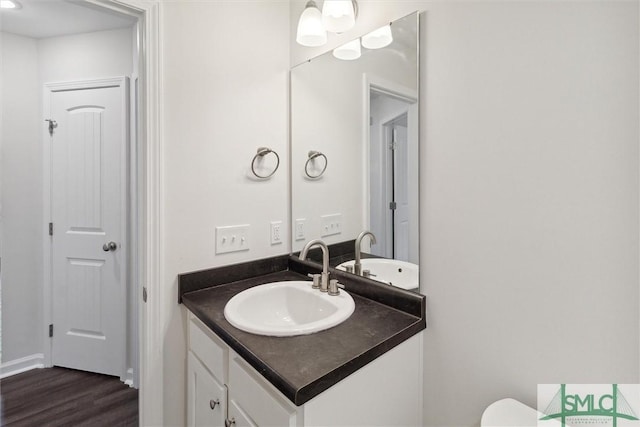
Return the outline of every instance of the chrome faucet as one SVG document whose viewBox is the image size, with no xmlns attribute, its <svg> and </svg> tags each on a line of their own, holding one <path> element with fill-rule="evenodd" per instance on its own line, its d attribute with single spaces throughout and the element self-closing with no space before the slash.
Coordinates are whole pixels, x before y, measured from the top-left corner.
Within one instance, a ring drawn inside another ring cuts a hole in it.
<svg viewBox="0 0 640 427">
<path fill-rule="evenodd" d="M 369 235 L 371 239 L 371 244 L 376 244 L 376 238 L 374 234 L 370 231 L 365 230 L 359 234 L 355 241 L 355 256 L 354 273 L 357 275 L 362 275 L 361 254 L 361 244 L 362 240 L 365 236 Z"/>
<path fill-rule="evenodd" d="M 321 277 L 320 284 L 320 292 L 327 292 L 329 285 L 329 275 L 328 271 L 329 261 L 329 250 L 327 246 L 321 239 L 310 240 L 310 241 L 306 243 L 299 256 L 299 260 L 305 260 L 307 256 L 309 250 L 314 246 L 320 246 L 323 253 L 323 264 Z"/>
</svg>

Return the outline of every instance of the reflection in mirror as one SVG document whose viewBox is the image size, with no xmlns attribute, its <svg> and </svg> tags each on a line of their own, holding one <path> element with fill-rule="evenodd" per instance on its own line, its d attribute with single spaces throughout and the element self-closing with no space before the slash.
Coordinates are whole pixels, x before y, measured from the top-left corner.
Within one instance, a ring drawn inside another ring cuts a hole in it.
<svg viewBox="0 0 640 427">
<path fill-rule="evenodd" d="M 297 253 L 308 240 L 320 238 L 330 246 L 331 266 L 350 271 L 356 271 L 356 237 L 364 231 L 371 231 L 376 239 L 363 238 L 361 242 L 361 274 L 385 283 L 417 291 L 419 253 L 418 166 L 418 12 L 391 23 L 392 42 L 378 49 L 361 48 L 360 58 L 343 61 L 330 52 L 292 68 L 291 73 L 291 119 L 292 137 L 291 160 L 292 182 L 292 250 Z M 311 152 L 321 152 L 324 157 L 309 161 Z"/>
</svg>

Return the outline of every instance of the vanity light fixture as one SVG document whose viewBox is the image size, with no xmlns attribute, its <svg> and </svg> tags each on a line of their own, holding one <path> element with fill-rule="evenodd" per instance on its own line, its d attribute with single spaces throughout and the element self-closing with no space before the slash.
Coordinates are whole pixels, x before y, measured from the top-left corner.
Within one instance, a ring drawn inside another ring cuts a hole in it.
<svg viewBox="0 0 640 427">
<path fill-rule="evenodd" d="M 321 46 L 325 44 L 327 40 L 327 31 L 335 33 L 341 33 L 350 30 L 355 24 L 355 20 L 357 13 L 357 4 L 355 0 L 324 0 L 321 13 L 314 0 L 310 0 L 306 4 L 305 8 L 300 17 L 298 24 L 296 38 L 296 42 L 301 45 L 311 47 Z"/>
<path fill-rule="evenodd" d="M 393 41 L 393 37 L 391 29 L 391 23 L 364 35 L 361 39 L 357 39 L 347 43 L 333 50 L 334 57 L 343 60 L 353 60 L 359 58 L 361 55 L 361 46 L 368 49 L 380 49 L 390 45 Z"/>
<path fill-rule="evenodd" d="M 361 56 L 361 52 L 360 39 L 356 39 L 333 50 L 333 56 L 339 59 L 344 60 L 353 60 L 357 59 Z"/>
<path fill-rule="evenodd" d="M 322 9 L 322 22 L 326 30 L 335 33 L 341 33 L 349 30 L 355 26 L 355 3 L 350 0 L 325 0 Z"/>
<path fill-rule="evenodd" d="M 368 49 L 378 49 L 383 48 L 387 46 L 392 43 L 393 39 L 391 28 L 390 24 L 373 31 L 367 34 L 362 37 L 362 46 Z"/>
<path fill-rule="evenodd" d="M 0 0 L 0 8 L 5 9 L 20 9 L 21 7 L 20 3 L 19 3 L 15 0 Z"/>
<path fill-rule="evenodd" d="M 322 23 L 322 15 L 316 4 L 313 0 L 307 2 L 305 9 L 301 15 L 298 23 L 296 40 L 298 44 L 310 47 L 321 46 L 325 44 L 327 40 L 326 31 Z"/>
</svg>

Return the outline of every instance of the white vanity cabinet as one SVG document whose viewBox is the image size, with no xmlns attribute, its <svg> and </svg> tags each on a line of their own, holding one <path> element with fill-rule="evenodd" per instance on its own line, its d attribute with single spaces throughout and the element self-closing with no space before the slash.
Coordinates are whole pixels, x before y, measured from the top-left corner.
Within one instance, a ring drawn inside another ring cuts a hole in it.
<svg viewBox="0 0 640 427">
<path fill-rule="evenodd" d="M 188 391 L 188 426 L 225 426 L 235 427 L 256 426 L 300 427 L 307 426 L 422 426 L 422 333 L 418 333 L 300 406 L 296 406 L 199 320 L 189 312 Z"/>
</svg>

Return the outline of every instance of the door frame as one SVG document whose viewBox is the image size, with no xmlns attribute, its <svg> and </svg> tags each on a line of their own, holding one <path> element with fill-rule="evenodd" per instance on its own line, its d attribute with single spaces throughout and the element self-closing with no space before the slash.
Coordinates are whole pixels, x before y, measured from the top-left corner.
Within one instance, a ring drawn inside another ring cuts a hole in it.
<svg viewBox="0 0 640 427">
<path fill-rule="evenodd" d="M 125 287 L 123 294 L 126 314 L 128 312 L 129 294 L 129 271 L 135 271 L 136 261 L 128 247 L 134 241 L 137 234 L 136 220 L 132 222 L 131 235 L 129 237 L 128 225 L 132 219 L 129 215 L 131 207 L 127 195 L 130 191 L 135 201 L 136 189 L 131 186 L 127 171 L 131 143 L 129 120 L 130 116 L 129 107 L 130 101 L 129 80 L 127 76 L 118 77 L 49 83 L 44 83 L 43 98 L 43 110 L 44 117 L 52 118 L 51 101 L 54 93 L 78 90 L 117 87 L 121 88 L 122 127 L 121 135 L 124 139 L 120 161 L 122 166 L 120 179 L 124 184 L 120 196 L 125 213 L 121 219 L 121 235 L 113 238 L 126 244 L 119 246 L 126 264 L 124 277 Z M 46 332 L 48 325 L 53 324 L 53 239 L 49 236 L 44 240 L 43 285 L 43 319 Z M 48 126 L 45 124 L 43 132 L 43 181 L 43 200 L 45 225 L 52 222 L 52 204 L 51 195 L 53 190 L 52 147 Z M 125 355 L 120 371 L 120 380 L 133 386 L 135 372 L 131 373 L 132 377 L 128 378 L 128 370 L 127 361 L 129 353 L 128 335 L 137 316 L 134 313 L 134 319 L 130 321 L 125 321 L 124 340 Z M 53 339 L 45 333 L 44 358 L 45 367 L 53 366 L 52 354 Z M 132 264 L 135 270 L 128 270 Z"/>
<path fill-rule="evenodd" d="M 371 201 L 371 185 L 369 171 L 370 155 L 370 142 L 371 134 L 370 130 L 371 104 L 370 93 L 372 90 L 394 98 L 402 100 L 410 104 L 418 104 L 418 91 L 400 84 L 370 73 L 363 73 L 362 84 L 362 109 L 363 113 L 362 120 L 362 163 L 361 168 L 362 172 L 362 188 L 364 193 L 362 211 L 362 219 L 363 229 L 370 229 L 371 225 L 371 211 L 370 207 Z M 389 118 L 382 121 L 385 123 L 393 118 Z"/>
<path fill-rule="evenodd" d="M 162 292 L 162 231 L 163 219 L 161 206 L 163 202 L 162 163 L 163 142 L 162 137 L 162 99 L 161 32 L 162 4 L 157 0 L 84 0 L 95 7 L 137 18 L 139 80 L 138 119 L 139 127 L 134 142 L 138 155 L 137 162 L 129 173 L 135 178 L 138 195 L 136 206 L 138 229 L 134 237 L 138 243 L 130 257 L 134 260 L 137 282 L 138 339 L 139 417 L 140 425 L 163 425 L 163 339 L 164 321 L 162 308 L 169 303 L 170 297 Z M 45 262 L 50 264 L 49 249 L 45 248 Z M 48 221 L 43 222 L 44 233 L 48 235 Z M 143 289 L 146 289 L 147 301 L 143 301 Z"/>
<path fill-rule="evenodd" d="M 399 179 L 402 170 L 409 176 L 411 169 L 410 154 L 411 143 L 410 134 L 410 112 L 415 103 L 413 104 L 407 104 L 407 109 L 393 118 L 383 122 L 382 126 L 385 130 L 385 141 L 398 146 L 398 126 L 396 122 L 403 117 L 407 123 L 405 127 L 404 147 L 405 153 L 404 157 L 405 163 L 399 164 L 398 156 L 399 150 L 394 148 L 393 150 L 386 150 L 385 155 L 385 161 L 391 164 L 390 170 L 385 171 L 390 175 L 385 178 L 387 186 L 387 200 L 396 203 L 396 208 L 392 210 L 390 209 L 386 211 L 385 225 L 390 229 L 391 251 L 393 259 L 399 259 L 405 261 L 409 261 L 409 256 L 411 249 L 410 234 L 406 236 L 406 241 L 400 242 L 399 223 L 399 214 L 398 191 L 401 187 L 398 183 L 403 181 Z M 411 225 L 411 211 L 410 207 L 411 183 L 411 179 L 405 179 L 404 182 L 405 187 L 403 191 L 407 193 L 406 220 Z M 403 259 L 399 254 L 402 252 L 397 249 L 402 247 L 406 247 L 407 259 Z"/>
<path fill-rule="evenodd" d="M 384 166 L 383 170 L 384 180 L 383 189 L 385 206 L 392 202 L 396 202 L 396 188 L 397 180 L 396 178 L 398 171 L 396 167 L 396 150 L 384 150 L 383 161 Z M 378 239 L 380 244 L 385 246 L 385 252 L 384 256 L 396 259 L 396 210 L 389 209 L 385 209 L 383 225 L 384 232 L 382 238 Z M 383 140 L 382 144 L 387 146 L 395 142 L 395 122 L 403 116 L 408 116 L 408 109 L 411 105 L 407 104 L 407 110 L 400 113 L 394 113 L 387 117 L 380 120 L 381 135 Z"/>
</svg>

